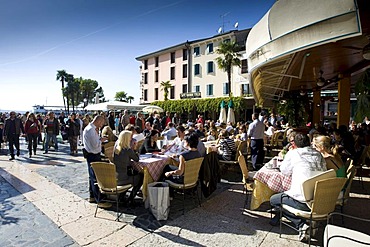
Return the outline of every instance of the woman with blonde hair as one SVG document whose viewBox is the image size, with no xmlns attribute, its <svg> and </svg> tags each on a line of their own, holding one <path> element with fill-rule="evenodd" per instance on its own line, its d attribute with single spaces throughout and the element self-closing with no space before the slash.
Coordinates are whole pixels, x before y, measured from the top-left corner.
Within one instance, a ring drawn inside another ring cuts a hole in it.
<svg viewBox="0 0 370 247">
<path fill-rule="evenodd" d="M 136 172 L 132 166 L 132 160 L 139 161 L 139 157 L 137 153 L 135 153 L 133 147 L 130 145 L 132 137 L 132 131 L 123 130 L 119 135 L 118 139 L 115 144 L 114 148 L 113 161 L 116 167 L 116 171 L 117 183 L 119 185 L 123 185 L 132 184 L 133 188 L 129 197 L 129 203 L 134 206 L 134 199 L 137 193 L 140 189 L 142 185 L 143 181 L 143 174 Z M 124 201 L 124 193 L 120 199 L 120 201 Z"/>
<path fill-rule="evenodd" d="M 319 135 L 313 138 L 313 147 L 322 154 L 326 162 L 327 167 L 328 171 L 330 169 L 334 169 L 336 172 L 337 177 L 346 177 L 346 168 L 341 158 L 337 152 L 337 146 L 332 146 L 330 137 L 322 135 Z"/>
</svg>

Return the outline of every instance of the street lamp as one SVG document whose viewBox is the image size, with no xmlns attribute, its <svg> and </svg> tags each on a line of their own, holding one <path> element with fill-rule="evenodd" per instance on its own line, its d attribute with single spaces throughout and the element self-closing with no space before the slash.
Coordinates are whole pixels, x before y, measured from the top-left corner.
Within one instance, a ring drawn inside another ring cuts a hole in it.
<svg viewBox="0 0 370 247">
<path fill-rule="evenodd" d="M 84 108 L 87 106 L 88 102 L 88 101 L 85 97 L 83 100 L 84 104 Z"/>
</svg>

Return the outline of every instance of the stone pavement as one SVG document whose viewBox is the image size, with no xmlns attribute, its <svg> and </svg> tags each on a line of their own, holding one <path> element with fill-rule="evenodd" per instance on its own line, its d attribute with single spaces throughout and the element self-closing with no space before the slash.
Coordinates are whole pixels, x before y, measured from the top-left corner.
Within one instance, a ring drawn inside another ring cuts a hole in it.
<svg viewBox="0 0 370 247">
<path fill-rule="evenodd" d="M 25 151 L 14 161 L 8 161 L 8 156 L 0 155 L 0 217 L 1 221 L 0 230 L 0 246 L 150 246 L 154 245 L 167 246 L 307 246 L 298 242 L 296 233 L 284 228 L 282 238 L 278 236 L 278 227 L 271 227 L 268 223 L 270 216 L 266 211 L 269 207 L 265 203 L 259 210 L 253 211 L 243 209 L 243 196 L 239 173 L 227 174 L 217 190 L 210 198 L 204 199 L 200 208 L 189 198 L 186 204 L 186 213 L 182 216 L 181 205 L 181 200 L 175 197 L 171 204 L 169 219 L 165 221 L 157 221 L 148 210 L 141 205 L 133 209 L 129 208 L 122 208 L 121 222 L 115 222 L 115 208 L 108 210 L 98 210 L 98 217 L 94 218 L 95 204 L 87 203 L 87 171 L 86 164 L 81 155 L 73 156 L 68 155 L 68 144 L 60 144 L 58 153 L 52 150 L 47 154 L 39 154 L 28 159 Z M 345 209 L 346 212 L 366 218 L 370 218 L 370 214 L 367 209 L 370 205 L 369 194 L 369 180 L 365 180 L 365 190 L 359 185 L 358 181 L 354 181 L 355 198 L 349 202 Z M 24 144 L 21 149 L 26 149 Z"/>
</svg>

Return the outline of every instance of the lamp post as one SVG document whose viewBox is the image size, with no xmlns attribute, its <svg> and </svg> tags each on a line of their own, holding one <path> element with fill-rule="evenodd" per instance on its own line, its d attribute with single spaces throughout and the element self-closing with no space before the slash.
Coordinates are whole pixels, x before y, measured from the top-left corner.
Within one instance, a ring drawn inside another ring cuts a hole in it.
<svg viewBox="0 0 370 247">
<path fill-rule="evenodd" d="M 87 106 L 88 102 L 88 101 L 85 97 L 83 100 L 84 104 L 84 108 Z"/>
</svg>

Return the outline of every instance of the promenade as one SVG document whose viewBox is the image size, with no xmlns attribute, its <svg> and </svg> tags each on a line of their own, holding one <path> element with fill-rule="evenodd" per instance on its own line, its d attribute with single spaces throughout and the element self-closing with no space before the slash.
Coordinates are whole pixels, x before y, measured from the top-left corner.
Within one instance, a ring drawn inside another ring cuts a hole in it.
<svg viewBox="0 0 370 247">
<path fill-rule="evenodd" d="M 87 202 L 88 192 L 88 177 L 86 163 L 82 156 L 81 152 L 76 156 L 70 156 L 68 143 L 60 144 L 58 153 L 51 149 L 48 154 L 43 154 L 39 149 L 37 155 L 29 159 L 24 142 L 21 146 L 22 151 L 20 156 L 13 161 L 8 161 L 8 156 L 0 154 L 0 246 L 293 246 L 309 246 L 298 241 L 296 233 L 284 227 L 282 238 L 279 238 L 279 228 L 268 225 L 270 214 L 265 211 L 270 208 L 268 204 L 263 204 L 257 211 L 243 210 L 243 202 L 245 197 L 242 193 L 242 186 L 240 182 L 241 174 L 232 171 L 225 175 L 217 190 L 207 199 L 203 198 L 201 207 L 195 204 L 191 197 L 187 196 L 186 211 L 182 216 L 180 196 L 175 197 L 171 204 L 169 219 L 165 221 L 157 221 L 142 204 L 135 208 L 122 208 L 121 222 L 114 222 L 115 214 L 114 207 L 110 210 L 99 209 L 97 217 L 94 217 L 95 205 Z M 363 190 L 358 180 L 353 181 L 352 197 L 344 211 L 353 215 L 365 218 L 370 218 L 369 203 L 370 180 L 366 177 Z M 356 226 L 370 231 L 370 227 L 365 225 Z M 315 243 L 320 244 L 321 240 L 319 236 Z M 351 221 L 345 221 L 346 225 L 351 225 Z M 139 203 L 141 198 L 136 198 Z"/>
</svg>

